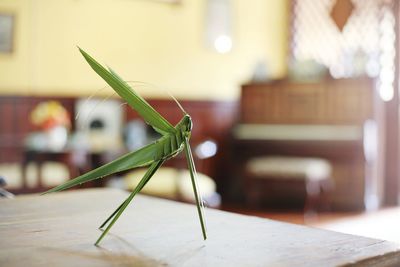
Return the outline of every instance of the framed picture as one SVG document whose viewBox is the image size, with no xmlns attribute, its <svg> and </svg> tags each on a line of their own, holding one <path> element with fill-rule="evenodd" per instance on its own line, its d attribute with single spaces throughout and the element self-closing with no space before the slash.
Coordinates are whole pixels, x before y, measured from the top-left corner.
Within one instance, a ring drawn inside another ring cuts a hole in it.
<svg viewBox="0 0 400 267">
<path fill-rule="evenodd" d="M 5 13 L 1 13 L 0 11 L 0 53 L 10 53 L 13 51 L 14 25 L 14 16 L 13 14 Z"/>
<path fill-rule="evenodd" d="M 149 0 L 151 1 L 163 3 L 172 4 L 181 4 L 181 1 L 183 0 Z"/>
</svg>

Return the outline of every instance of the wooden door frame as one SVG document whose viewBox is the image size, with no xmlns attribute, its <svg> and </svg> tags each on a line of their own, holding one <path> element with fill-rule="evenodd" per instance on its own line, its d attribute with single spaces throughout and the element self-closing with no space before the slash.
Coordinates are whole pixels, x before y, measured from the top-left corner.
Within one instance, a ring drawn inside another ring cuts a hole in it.
<svg viewBox="0 0 400 267">
<path fill-rule="evenodd" d="M 385 142 L 384 185 L 384 206 L 395 206 L 399 205 L 400 179 L 400 158 L 399 129 L 400 125 L 399 108 L 399 96 L 400 56 L 399 57 L 400 49 L 400 40 L 399 42 L 400 34 L 400 6 L 399 1 L 394 1 L 393 9 L 394 9 L 396 39 L 395 44 L 396 49 L 395 66 L 394 96 L 392 100 L 385 103 Z"/>
</svg>

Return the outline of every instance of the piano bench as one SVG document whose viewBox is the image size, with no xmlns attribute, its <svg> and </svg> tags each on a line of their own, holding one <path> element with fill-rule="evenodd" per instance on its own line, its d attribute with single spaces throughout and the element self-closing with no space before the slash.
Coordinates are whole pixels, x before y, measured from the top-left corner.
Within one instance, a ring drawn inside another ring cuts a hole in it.
<svg viewBox="0 0 400 267">
<path fill-rule="evenodd" d="M 272 185 L 280 185 L 284 187 L 295 184 L 301 184 L 305 192 L 304 210 L 305 214 L 311 213 L 316 211 L 322 200 L 321 193 L 330 190 L 332 186 L 331 171 L 332 167 L 329 161 L 320 158 L 300 157 L 278 156 L 262 156 L 249 159 L 245 166 L 245 188 L 246 200 L 249 205 L 253 205 L 259 202 L 263 192 L 261 191 L 267 191 L 268 187 L 274 189 Z"/>
</svg>

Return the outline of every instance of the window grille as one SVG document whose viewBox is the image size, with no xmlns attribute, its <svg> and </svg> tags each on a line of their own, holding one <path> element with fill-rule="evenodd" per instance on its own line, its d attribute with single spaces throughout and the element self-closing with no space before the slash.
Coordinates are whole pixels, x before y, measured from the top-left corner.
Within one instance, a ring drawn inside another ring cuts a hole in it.
<svg viewBox="0 0 400 267">
<path fill-rule="evenodd" d="M 366 75 L 377 79 L 377 84 L 382 100 L 390 100 L 393 96 L 393 91 L 395 55 L 395 20 L 393 8 L 394 0 L 293 0 L 292 13 L 291 48 L 291 61 L 305 61 L 312 60 L 327 67 L 332 77 L 337 78 L 346 78 Z"/>
</svg>

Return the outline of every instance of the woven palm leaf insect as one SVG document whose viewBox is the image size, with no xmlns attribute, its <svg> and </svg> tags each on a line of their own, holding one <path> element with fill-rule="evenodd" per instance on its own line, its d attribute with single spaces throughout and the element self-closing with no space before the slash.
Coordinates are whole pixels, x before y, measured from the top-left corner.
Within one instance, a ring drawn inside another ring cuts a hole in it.
<svg viewBox="0 0 400 267">
<path fill-rule="evenodd" d="M 94 71 L 106 81 L 113 89 L 117 93 L 134 109 L 141 115 L 146 122 L 162 135 L 158 140 L 138 150 L 128 153 L 121 157 L 111 162 L 75 178 L 44 193 L 57 192 L 86 182 L 105 177 L 114 173 L 129 170 L 138 167 L 149 166 L 148 170 L 137 186 L 129 196 L 106 220 L 100 227 L 101 230 L 108 224 L 106 228 L 94 244 L 98 245 L 103 238 L 118 219 L 134 197 L 146 184 L 165 161 L 184 151 L 190 173 L 198 213 L 202 232 L 204 240 L 207 238 L 206 233 L 205 221 L 203 213 L 204 205 L 197 184 L 197 177 L 194 163 L 189 143 L 190 135 L 191 137 L 192 122 L 191 117 L 185 112 L 179 123 L 173 126 L 152 107 L 110 68 L 107 70 L 88 54 L 79 48 L 81 53 Z"/>
</svg>

